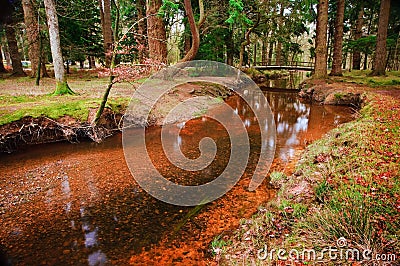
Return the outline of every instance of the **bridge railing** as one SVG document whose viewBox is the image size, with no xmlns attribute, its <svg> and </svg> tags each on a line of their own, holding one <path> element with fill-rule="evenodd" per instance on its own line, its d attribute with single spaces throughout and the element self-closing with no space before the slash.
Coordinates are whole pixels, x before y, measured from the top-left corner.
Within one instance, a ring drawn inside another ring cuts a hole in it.
<svg viewBox="0 0 400 266">
<path fill-rule="evenodd" d="M 314 67 L 314 62 L 312 61 L 281 61 L 280 64 L 277 64 L 276 60 L 270 60 L 266 59 L 268 60 L 256 62 L 255 66 L 283 66 L 302 67 Z"/>
</svg>

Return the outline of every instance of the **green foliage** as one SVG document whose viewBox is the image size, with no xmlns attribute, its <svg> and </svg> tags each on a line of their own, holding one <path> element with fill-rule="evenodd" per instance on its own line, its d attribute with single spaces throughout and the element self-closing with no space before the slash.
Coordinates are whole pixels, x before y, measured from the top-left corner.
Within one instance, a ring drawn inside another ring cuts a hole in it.
<svg viewBox="0 0 400 266">
<path fill-rule="evenodd" d="M 84 61 L 88 55 L 99 57 L 101 57 L 103 52 L 102 33 L 100 26 L 100 17 L 97 5 L 97 1 L 92 1 L 78 0 L 73 2 L 63 1 L 57 3 L 57 8 L 61 14 L 58 16 L 60 31 L 60 38 L 63 55 L 66 60 L 79 61 Z"/>
<path fill-rule="evenodd" d="M 242 0 L 229 0 L 229 7 L 228 14 L 229 12 L 229 17 L 225 22 L 231 25 L 235 24 L 236 23 L 242 25 L 246 25 L 248 26 L 253 24 L 252 20 L 247 17 L 243 12 L 244 8 L 244 4 L 243 4 Z"/>
<path fill-rule="evenodd" d="M 179 4 L 169 0 L 163 0 L 161 8 L 159 10 L 158 15 L 162 17 L 171 16 L 171 14 L 172 14 L 179 11 Z"/>
</svg>

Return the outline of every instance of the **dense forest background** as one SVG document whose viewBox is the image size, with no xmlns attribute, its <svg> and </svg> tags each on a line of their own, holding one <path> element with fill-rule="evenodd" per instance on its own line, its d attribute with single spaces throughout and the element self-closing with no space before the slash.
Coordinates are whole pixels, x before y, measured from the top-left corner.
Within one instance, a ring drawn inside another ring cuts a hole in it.
<svg viewBox="0 0 400 266">
<path fill-rule="evenodd" d="M 325 77 L 331 68 L 331 75 L 341 75 L 342 69 L 373 69 L 372 75 L 382 75 L 387 70 L 399 70 L 400 45 L 400 5 L 399 1 L 355 0 L 297 0 L 231 0 L 221 1 L 185 0 L 181 1 L 165 0 L 78 0 L 74 1 L 58 0 L 2 0 L 0 39 L 0 72 L 12 71 L 13 75 L 38 77 L 49 75 L 46 63 L 53 62 L 55 75 L 61 83 L 65 82 L 63 75 L 57 74 L 63 64 L 68 73 L 70 65 L 77 65 L 81 68 L 109 67 L 118 65 L 157 64 L 161 63 L 168 64 L 196 59 L 213 60 L 241 67 L 262 64 L 288 65 L 297 62 L 315 62 L 315 77 Z M 26 72 L 24 66 L 28 66 L 32 71 Z"/>
</svg>

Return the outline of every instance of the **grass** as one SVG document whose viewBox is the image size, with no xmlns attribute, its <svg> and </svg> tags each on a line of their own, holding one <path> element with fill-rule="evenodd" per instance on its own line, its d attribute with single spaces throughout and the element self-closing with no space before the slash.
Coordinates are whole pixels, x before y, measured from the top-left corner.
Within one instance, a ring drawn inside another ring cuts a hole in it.
<svg viewBox="0 0 400 266">
<path fill-rule="evenodd" d="M 341 81 L 354 83 L 363 85 L 367 85 L 371 87 L 375 87 L 386 86 L 384 87 L 396 86 L 400 85 L 400 71 L 391 71 L 386 73 L 386 76 L 383 76 L 371 77 L 367 75 L 372 71 L 368 70 L 352 70 L 351 72 L 347 71 L 343 73 L 343 77 L 337 78 L 335 78 Z"/>
<path fill-rule="evenodd" d="M 270 249 L 301 250 L 305 248 L 319 251 L 333 247 L 338 248 L 337 239 L 345 239 L 346 249 L 371 250 L 371 260 L 360 259 L 357 265 L 378 263 L 376 255 L 383 254 L 392 260 L 396 255 L 397 261 L 389 262 L 395 264 L 399 262 L 400 237 L 400 101 L 386 96 L 369 94 L 368 99 L 369 104 L 362 109 L 358 119 L 333 130 L 322 139 L 310 145 L 297 166 L 296 171 L 281 188 L 277 198 L 263 207 L 250 219 L 243 221 L 241 227 L 232 234 L 229 239 L 232 243 L 224 248 L 224 255 L 217 258 L 222 265 L 268 265 L 272 260 L 257 260 L 257 251 L 267 245 Z M 290 190 L 294 187 L 299 187 L 302 182 L 309 184 L 311 199 L 301 199 L 301 195 L 293 195 Z M 330 260 L 328 256 L 321 259 L 325 265 L 350 264 L 344 259 Z M 271 181 L 285 179 L 278 173 L 271 173 Z M 299 258 L 300 263 L 309 264 L 315 262 Z M 273 262 L 283 263 L 275 255 Z M 287 263 L 296 263 L 288 259 Z"/>
<path fill-rule="evenodd" d="M 92 71 L 73 71 L 73 74 L 68 75 L 68 82 L 74 92 L 79 93 L 76 95 L 71 95 L 55 96 L 51 95 L 55 89 L 55 83 L 54 79 L 47 78 L 41 79 L 41 86 L 34 86 L 34 79 L 29 77 L 0 79 L 0 126 L 9 123 L 20 120 L 24 117 L 37 117 L 44 116 L 53 119 L 57 119 L 65 116 L 69 116 L 80 122 L 87 121 L 90 109 L 98 107 L 107 84 L 107 80 L 103 78 L 98 78 L 96 73 Z M 106 106 L 116 112 L 123 112 L 129 103 L 131 96 L 135 89 L 131 84 L 125 83 L 119 83 L 114 86 Z"/>
<path fill-rule="evenodd" d="M 0 96 L 1 103 L 0 106 L 0 126 L 11 122 L 20 120 L 24 117 L 31 117 L 35 118 L 43 116 L 53 119 L 57 119 L 65 116 L 69 116 L 74 118 L 81 122 L 87 121 L 89 112 L 91 108 L 97 108 L 102 100 L 93 98 L 91 99 L 80 99 L 73 96 L 42 96 L 38 97 L 28 96 Z M 110 99 L 106 106 L 116 112 L 119 112 L 125 108 L 129 102 L 129 98 L 119 98 L 115 99 Z"/>
</svg>

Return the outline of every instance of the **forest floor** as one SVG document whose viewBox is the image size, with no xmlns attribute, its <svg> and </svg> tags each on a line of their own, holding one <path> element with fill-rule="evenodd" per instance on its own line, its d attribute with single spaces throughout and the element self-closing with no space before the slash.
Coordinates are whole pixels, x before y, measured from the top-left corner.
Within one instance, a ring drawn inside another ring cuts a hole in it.
<svg viewBox="0 0 400 266">
<path fill-rule="evenodd" d="M 342 125 L 328 133 L 326 136 L 307 147 L 291 176 L 278 172 L 270 173 L 270 184 L 277 188 L 277 196 L 265 206 L 260 206 L 257 211 L 251 218 L 242 220 L 239 227 L 230 235 L 216 236 L 211 244 L 212 251 L 216 262 L 221 265 L 269 265 L 273 263 L 277 265 L 301 265 L 317 263 L 328 265 L 346 264 L 353 265 L 385 263 L 392 266 L 400 261 L 400 138 L 400 77 L 398 72 L 379 78 L 369 78 L 360 71 L 340 78 L 332 78 L 325 82 L 314 82 L 313 88 L 330 90 L 340 98 L 345 91 L 355 94 L 361 92 L 363 103 L 356 120 Z"/>
</svg>

